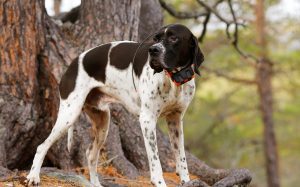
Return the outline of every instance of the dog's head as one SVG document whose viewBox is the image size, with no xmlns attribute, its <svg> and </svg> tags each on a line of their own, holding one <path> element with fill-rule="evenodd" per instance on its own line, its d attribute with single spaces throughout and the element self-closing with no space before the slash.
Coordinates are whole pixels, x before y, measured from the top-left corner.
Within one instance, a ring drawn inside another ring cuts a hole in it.
<svg viewBox="0 0 300 187">
<path fill-rule="evenodd" d="M 195 73 L 200 74 L 198 69 L 201 64 L 204 60 L 204 57 L 198 45 L 197 39 L 191 32 L 188 28 L 182 25 L 178 24 L 173 24 L 164 27 L 159 30 L 155 35 L 153 39 L 155 43 L 149 47 L 150 61 L 150 65 L 152 69 L 156 72 L 160 72 L 164 69 L 168 71 L 172 71 L 177 68 L 185 67 L 189 65 L 193 65 L 194 71 Z"/>
</svg>

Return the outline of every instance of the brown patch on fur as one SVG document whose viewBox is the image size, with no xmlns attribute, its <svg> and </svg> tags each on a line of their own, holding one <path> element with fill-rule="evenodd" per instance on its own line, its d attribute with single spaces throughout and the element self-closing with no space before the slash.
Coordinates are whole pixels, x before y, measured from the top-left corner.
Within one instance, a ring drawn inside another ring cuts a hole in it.
<svg viewBox="0 0 300 187">
<path fill-rule="evenodd" d="M 107 117 L 106 111 L 102 111 L 94 107 L 89 105 L 85 105 L 84 107 L 84 111 L 88 116 L 90 119 L 92 123 L 92 128 L 93 134 L 96 138 L 98 136 L 97 132 L 101 129 L 107 128 L 107 124 L 106 121 L 108 120 Z"/>
<path fill-rule="evenodd" d="M 98 88 L 95 88 L 91 90 L 87 96 L 85 102 L 86 105 L 91 105 L 89 106 L 97 107 L 99 102 L 104 95 Z"/>
<path fill-rule="evenodd" d="M 107 96 L 97 88 L 93 88 L 90 92 L 87 97 L 83 108 L 84 111 L 88 116 L 91 122 L 92 126 L 92 132 L 93 136 L 97 142 L 97 144 L 102 144 L 105 139 L 105 133 L 107 130 L 109 125 L 108 123 L 110 116 L 109 111 L 98 108 L 98 104 L 105 100 Z"/>
<path fill-rule="evenodd" d="M 138 48 L 140 44 L 136 43 L 129 42 L 127 43 L 121 43 L 111 49 L 110 56 L 110 64 L 115 67 L 122 70 L 127 69 L 132 62 L 135 54 L 135 60 L 133 66 L 134 72 L 139 78 L 141 74 L 145 64 L 146 64 L 148 57 L 148 52 L 149 44 L 143 44 L 138 50 Z"/>
<path fill-rule="evenodd" d="M 62 77 L 59 85 L 59 89 L 60 95 L 62 99 L 66 99 L 69 95 L 74 89 L 76 84 L 76 80 L 78 72 L 78 57 L 75 59 L 74 59 L 70 65 L 67 70 Z"/>
<path fill-rule="evenodd" d="M 108 52 L 111 46 L 111 44 L 106 44 L 99 46 L 87 52 L 83 58 L 83 65 L 84 69 L 90 77 L 92 77 L 101 82 L 105 83 L 106 77 L 105 73 L 108 60 Z"/>
</svg>

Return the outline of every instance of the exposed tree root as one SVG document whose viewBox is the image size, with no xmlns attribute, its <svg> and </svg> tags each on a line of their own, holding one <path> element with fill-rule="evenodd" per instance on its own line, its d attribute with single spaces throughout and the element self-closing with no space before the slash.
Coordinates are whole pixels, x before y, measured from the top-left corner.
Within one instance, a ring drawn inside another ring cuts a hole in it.
<svg viewBox="0 0 300 187">
<path fill-rule="evenodd" d="M 250 171 L 246 169 L 233 169 L 235 170 L 227 171 L 228 175 L 211 186 L 216 187 L 231 187 L 235 185 L 242 187 L 246 186 L 251 183 L 252 177 Z M 200 179 L 194 179 L 183 185 L 180 187 L 209 187 L 209 185 Z"/>
</svg>

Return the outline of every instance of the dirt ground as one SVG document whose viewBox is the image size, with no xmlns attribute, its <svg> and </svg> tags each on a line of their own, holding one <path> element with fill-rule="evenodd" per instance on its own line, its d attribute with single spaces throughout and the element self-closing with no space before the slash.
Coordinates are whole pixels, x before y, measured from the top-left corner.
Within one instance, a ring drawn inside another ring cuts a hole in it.
<svg viewBox="0 0 300 187">
<path fill-rule="evenodd" d="M 154 187 L 150 182 L 149 177 L 141 176 L 134 180 L 126 178 L 126 177 L 118 173 L 116 169 L 111 166 L 103 167 L 98 168 L 98 173 L 100 173 L 102 177 L 102 180 L 111 184 L 119 184 L 120 186 L 137 187 Z M 79 187 L 85 185 L 72 181 L 66 180 L 62 180 L 58 178 L 41 174 L 41 182 L 40 186 L 43 187 Z M 25 181 L 27 173 L 26 171 L 21 171 L 14 175 L 0 181 L 0 187 L 25 187 Z M 164 173 L 164 178 L 166 182 L 169 187 L 173 187 L 177 186 L 180 182 L 179 177 L 174 173 Z M 82 175 L 88 180 L 88 168 L 77 168 L 72 171 Z M 196 178 L 195 176 L 191 176 L 192 179 Z"/>
</svg>

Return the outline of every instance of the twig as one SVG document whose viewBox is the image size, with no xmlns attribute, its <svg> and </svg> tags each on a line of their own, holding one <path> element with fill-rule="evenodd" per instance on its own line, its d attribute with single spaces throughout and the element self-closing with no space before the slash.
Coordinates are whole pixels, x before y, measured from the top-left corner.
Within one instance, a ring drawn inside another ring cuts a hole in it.
<svg viewBox="0 0 300 187">
<path fill-rule="evenodd" d="M 120 180 L 128 182 L 137 183 L 142 183 L 151 184 L 151 182 L 147 181 L 134 180 L 122 178 L 114 177 L 105 177 L 107 178 L 103 178 L 103 180 L 111 180 L 115 181 L 116 180 Z"/>
<path fill-rule="evenodd" d="M 238 25 L 234 10 L 233 11 L 232 1 L 230 0 L 228 0 L 228 4 L 233 20 L 234 24 L 234 28 L 233 39 L 232 44 L 236 50 L 240 55 L 246 59 L 250 58 L 251 59 L 255 61 L 257 63 L 259 62 L 258 58 L 253 55 L 243 52 L 239 47 L 238 42 Z M 227 35 L 231 36 L 229 34 L 228 28 L 229 30 L 229 25 L 226 30 L 228 33 Z"/>
<path fill-rule="evenodd" d="M 211 13 L 209 12 L 205 17 L 203 24 L 203 28 L 200 36 L 198 39 L 198 41 L 202 43 L 204 39 L 207 29 L 207 25 L 210 19 Z"/>
<path fill-rule="evenodd" d="M 234 22 L 230 21 L 229 21 L 224 18 L 216 11 L 215 7 L 212 7 L 207 4 L 204 2 L 200 0 L 196 0 L 197 2 L 207 10 L 214 14 L 219 20 L 227 24 L 230 24 Z M 218 4 L 222 2 L 221 0 L 217 2 Z"/>
<path fill-rule="evenodd" d="M 112 161 L 118 157 L 119 157 L 119 155 L 115 155 L 115 156 L 104 162 L 100 163 L 100 166 L 107 165 L 109 165 Z"/>
<path fill-rule="evenodd" d="M 189 19 L 193 18 L 196 19 L 200 17 L 206 16 L 207 14 L 207 12 L 196 12 L 198 13 L 192 12 L 188 12 L 176 11 L 173 7 L 162 0 L 159 0 L 160 3 L 162 7 L 163 8 L 171 15 L 179 19 Z"/>
<path fill-rule="evenodd" d="M 214 73 L 216 75 L 224 78 L 234 82 L 246 84 L 251 85 L 256 84 L 256 81 L 254 80 L 244 79 L 242 78 L 232 77 L 220 71 L 211 69 L 203 66 L 202 69 L 206 70 L 208 72 Z"/>
</svg>

